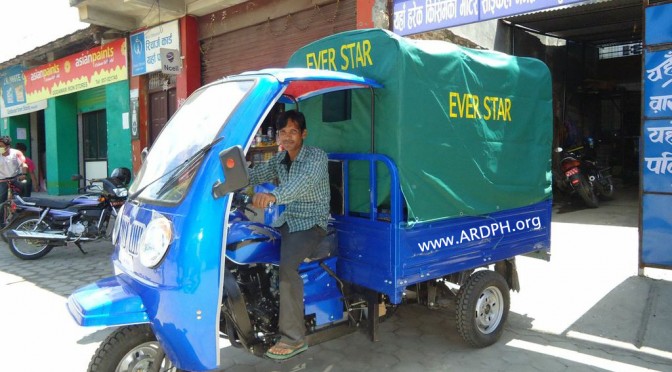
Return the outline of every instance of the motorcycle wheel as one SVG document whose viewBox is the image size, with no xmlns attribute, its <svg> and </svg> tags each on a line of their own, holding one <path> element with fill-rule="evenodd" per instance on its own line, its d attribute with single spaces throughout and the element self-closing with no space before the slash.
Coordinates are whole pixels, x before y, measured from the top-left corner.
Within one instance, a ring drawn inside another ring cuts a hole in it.
<svg viewBox="0 0 672 372">
<path fill-rule="evenodd" d="M 580 175 L 580 181 L 578 189 L 578 193 L 585 203 L 589 208 L 596 208 L 599 206 L 599 202 L 598 198 L 593 189 L 591 185 L 585 177 L 586 176 Z"/>
<path fill-rule="evenodd" d="M 149 325 L 144 324 L 119 327 L 103 341 L 96 351 L 88 367 L 87 372 L 128 372 L 158 370 L 163 371 L 177 372 L 178 370 L 166 356 Z"/>
<path fill-rule="evenodd" d="M 493 344 L 501 337 L 508 314 L 510 305 L 509 288 L 504 278 L 496 272 L 488 270 L 482 270 L 472 274 L 464 285 L 462 285 L 457 295 L 457 306 L 456 310 L 457 320 L 457 331 L 470 346 L 482 348 Z"/>
<path fill-rule="evenodd" d="M 609 200 L 613 199 L 614 191 L 614 186 L 611 177 L 606 177 L 601 179 L 597 181 L 600 197 L 605 200 Z"/>
<path fill-rule="evenodd" d="M 46 243 L 42 240 L 36 239 L 10 239 L 9 246 L 11 253 L 17 257 L 24 260 L 36 260 L 46 255 L 52 250 L 53 246 Z M 42 231 L 48 229 L 48 225 L 43 221 L 38 224 L 38 219 L 33 216 L 25 216 L 16 221 L 14 230 L 29 231 Z"/>
</svg>

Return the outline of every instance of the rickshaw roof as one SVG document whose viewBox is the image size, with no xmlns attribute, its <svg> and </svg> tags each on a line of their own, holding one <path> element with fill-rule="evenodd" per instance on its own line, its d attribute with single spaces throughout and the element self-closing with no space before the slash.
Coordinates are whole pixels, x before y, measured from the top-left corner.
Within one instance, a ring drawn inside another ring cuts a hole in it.
<svg viewBox="0 0 672 372">
<path fill-rule="evenodd" d="M 372 79 L 344 72 L 314 69 L 304 68 L 285 68 L 281 69 L 267 69 L 251 72 L 244 72 L 238 76 L 247 76 L 270 75 L 277 79 L 280 83 L 287 86 L 280 101 L 284 103 L 291 103 L 304 100 L 319 95 L 340 90 L 364 88 L 380 88 L 383 86 Z"/>
</svg>

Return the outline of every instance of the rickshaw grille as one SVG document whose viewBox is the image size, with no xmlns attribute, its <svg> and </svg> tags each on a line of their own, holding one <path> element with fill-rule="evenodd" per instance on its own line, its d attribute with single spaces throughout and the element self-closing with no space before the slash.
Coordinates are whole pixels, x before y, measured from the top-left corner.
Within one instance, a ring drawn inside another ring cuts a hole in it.
<svg viewBox="0 0 672 372">
<path fill-rule="evenodd" d="M 121 221 L 119 233 L 120 240 L 119 244 L 120 248 L 124 250 L 132 256 L 137 256 L 139 243 L 146 226 L 138 221 L 131 222 L 129 216 L 123 216 Z"/>
</svg>

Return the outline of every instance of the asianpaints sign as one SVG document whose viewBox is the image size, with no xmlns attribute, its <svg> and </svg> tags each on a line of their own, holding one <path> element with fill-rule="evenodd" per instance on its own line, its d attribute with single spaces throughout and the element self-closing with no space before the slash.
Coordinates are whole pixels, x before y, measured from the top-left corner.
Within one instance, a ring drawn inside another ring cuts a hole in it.
<svg viewBox="0 0 672 372">
<path fill-rule="evenodd" d="M 24 72 L 27 102 L 31 103 L 48 98 L 92 88 L 127 79 L 127 46 L 126 39 L 119 39 L 110 43 L 72 55 Z"/>
</svg>

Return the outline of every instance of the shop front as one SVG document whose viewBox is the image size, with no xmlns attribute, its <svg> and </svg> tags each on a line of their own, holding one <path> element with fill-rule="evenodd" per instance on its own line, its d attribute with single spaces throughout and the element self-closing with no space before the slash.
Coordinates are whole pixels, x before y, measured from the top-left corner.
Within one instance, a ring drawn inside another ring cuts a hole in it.
<svg viewBox="0 0 672 372">
<path fill-rule="evenodd" d="M 1 131 L 2 135 L 9 135 L 15 143 L 24 143 L 28 149 L 27 154 L 35 161 L 40 179 L 40 188 L 52 195 L 75 194 L 81 186 L 80 181 L 71 180 L 73 174 L 81 174 L 87 178 L 105 178 L 115 167 L 130 167 L 129 89 L 127 75 L 127 39 L 118 39 L 104 45 L 90 49 L 26 70 L 19 67 L 13 67 L 15 85 L 12 93 L 14 97 L 3 96 L 4 106 Z M 20 100 L 24 102 L 19 105 L 12 104 Z"/>
</svg>

